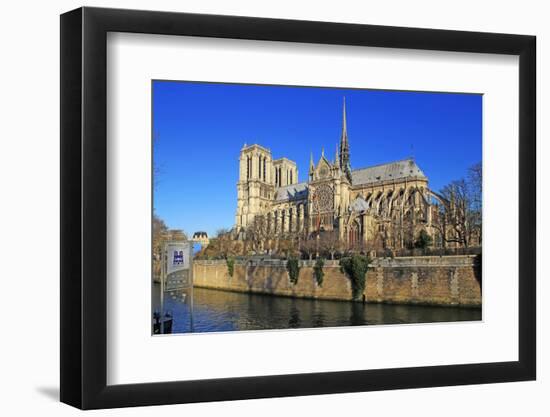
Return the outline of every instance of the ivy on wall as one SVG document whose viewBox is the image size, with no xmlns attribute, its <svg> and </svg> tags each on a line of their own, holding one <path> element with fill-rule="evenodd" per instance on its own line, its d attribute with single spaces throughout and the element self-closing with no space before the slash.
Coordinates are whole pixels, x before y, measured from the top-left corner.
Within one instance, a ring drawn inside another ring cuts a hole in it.
<svg viewBox="0 0 550 417">
<path fill-rule="evenodd" d="M 322 287 L 324 277 L 324 273 L 323 269 L 324 265 L 324 259 L 322 258 L 317 258 L 317 259 L 314 266 L 313 271 L 315 279 L 319 287 Z"/>
<path fill-rule="evenodd" d="M 226 260 L 227 270 L 230 277 L 233 277 L 234 271 L 235 259 L 232 257 L 228 257 Z"/>
<path fill-rule="evenodd" d="M 355 300 L 359 298 L 364 292 L 366 283 L 366 274 L 371 261 L 368 256 L 358 255 L 351 256 L 340 259 L 340 271 L 345 274 L 351 282 L 352 292 L 352 298 Z"/>
<path fill-rule="evenodd" d="M 299 275 L 300 268 L 298 259 L 293 257 L 291 257 L 287 260 L 286 267 L 289 275 L 289 279 L 292 284 L 295 285 L 297 284 Z"/>
</svg>

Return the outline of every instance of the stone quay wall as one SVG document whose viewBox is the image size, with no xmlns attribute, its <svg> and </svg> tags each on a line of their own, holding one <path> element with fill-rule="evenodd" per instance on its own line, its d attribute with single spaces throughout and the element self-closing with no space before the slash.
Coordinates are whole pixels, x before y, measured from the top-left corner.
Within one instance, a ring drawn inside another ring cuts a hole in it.
<svg viewBox="0 0 550 417">
<path fill-rule="evenodd" d="M 367 273 L 364 297 L 366 302 L 473 307 L 481 307 L 481 298 L 480 271 L 473 255 L 466 256 L 437 256 L 386 258 L 377 258 L 373 260 Z M 296 285 L 291 283 L 286 268 L 286 261 L 265 259 L 247 261 L 235 260 L 233 277 L 229 275 L 226 260 L 195 260 L 193 264 L 194 286 L 222 290 L 304 298 L 352 301 L 351 281 L 340 270 L 339 261 L 325 260 L 323 286 L 317 285 L 313 271 L 314 261 L 300 261 L 299 279 Z"/>
</svg>

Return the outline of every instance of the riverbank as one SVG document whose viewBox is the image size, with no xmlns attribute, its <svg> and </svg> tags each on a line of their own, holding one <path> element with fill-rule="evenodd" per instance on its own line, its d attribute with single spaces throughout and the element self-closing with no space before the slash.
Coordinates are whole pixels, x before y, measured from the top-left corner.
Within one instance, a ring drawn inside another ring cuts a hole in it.
<svg viewBox="0 0 550 417">
<path fill-rule="evenodd" d="M 165 308 L 172 313 L 174 318 L 173 333 L 199 333 L 260 330 L 324 328 L 346 326 L 382 325 L 478 321 L 482 319 L 481 309 L 467 308 L 452 308 L 432 306 L 404 305 L 393 305 L 378 303 L 370 303 L 366 304 L 314 299 L 284 297 L 200 288 L 194 288 L 194 299 L 193 330 L 191 326 L 189 305 L 184 302 L 181 297 L 165 296 Z M 160 285 L 153 285 L 154 310 L 159 308 Z"/>
<path fill-rule="evenodd" d="M 473 307 L 477 308 L 481 307 L 481 271 L 474 255 L 436 257 L 435 256 L 388 258 L 378 258 L 373 260 L 366 277 L 364 300 L 369 303 Z M 286 267 L 286 261 L 268 259 L 247 261 L 236 260 L 231 274 L 225 260 L 195 260 L 193 266 L 194 286 L 228 291 L 325 300 L 352 301 L 350 280 L 341 272 L 338 261 L 325 261 L 323 285 L 318 285 L 313 272 L 314 261 L 300 261 L 300 270 L 297 284 L 290 283 Z M 359 301 L 363 301 L 363 297 L 359 297 Z"/>
</svg>

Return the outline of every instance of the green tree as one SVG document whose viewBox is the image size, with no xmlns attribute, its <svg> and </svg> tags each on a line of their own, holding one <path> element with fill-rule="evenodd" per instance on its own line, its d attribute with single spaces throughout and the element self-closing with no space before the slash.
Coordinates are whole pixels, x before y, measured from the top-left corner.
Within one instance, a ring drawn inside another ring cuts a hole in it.
<svg viewBox="0 0 550 417">
<path fill-rule="evenodd" d="M 427 230 L 422 229 L 419 234 L 415 242 L 414 246 L 417 248 L 424 249 L 432 245 L 433 240 L 431 236 L 425 231 Z"/>
</svg>

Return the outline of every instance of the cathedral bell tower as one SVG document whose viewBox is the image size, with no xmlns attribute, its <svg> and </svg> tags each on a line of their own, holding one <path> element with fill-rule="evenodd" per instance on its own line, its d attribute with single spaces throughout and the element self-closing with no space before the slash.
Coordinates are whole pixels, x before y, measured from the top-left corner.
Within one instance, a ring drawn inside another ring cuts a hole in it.
<svg viewBox="0 0 550 417">
<path fill-rule="evenodd" d="M 245 228 L 252 223 L 256 215 L 264 214 L 274 193 L 275 178 L 273 176 L 273 162 L 270 150 L 261 146 L 256 144 L 248 146 L 245 144 L 240 152 L 239 165 L 239 180 L 237 184 L 237 198 L 236 225 L 238 229 Z"/>
</svg>

